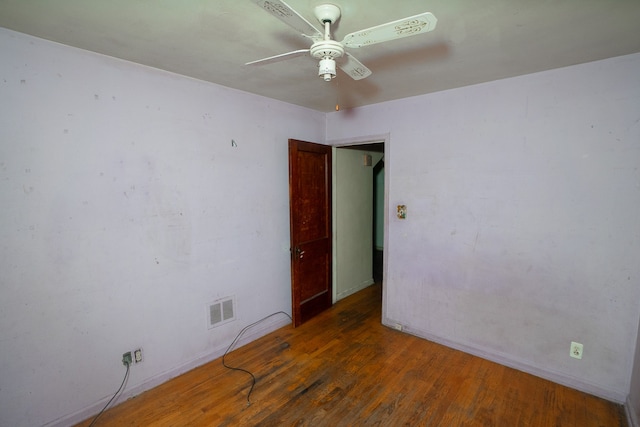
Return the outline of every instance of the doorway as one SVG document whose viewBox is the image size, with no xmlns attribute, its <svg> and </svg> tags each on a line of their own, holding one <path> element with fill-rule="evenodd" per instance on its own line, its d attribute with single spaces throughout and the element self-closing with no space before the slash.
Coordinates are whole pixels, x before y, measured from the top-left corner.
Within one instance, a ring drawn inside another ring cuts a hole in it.
<svg viewBox="0 0 640 427">
<path fill-rule="evenodd" d="M 383 275 L 384 217 L 385 207 L 384 174 L 381 168 L 384 164 L 384 140 L 371 142 L 355 143 L 347 145 L 336 145 L 334 150 L 333 211 L 334 222 L 333 239 L 333 264 L 334 302 L 344 298 L 381 280 Z"/>
</svg>

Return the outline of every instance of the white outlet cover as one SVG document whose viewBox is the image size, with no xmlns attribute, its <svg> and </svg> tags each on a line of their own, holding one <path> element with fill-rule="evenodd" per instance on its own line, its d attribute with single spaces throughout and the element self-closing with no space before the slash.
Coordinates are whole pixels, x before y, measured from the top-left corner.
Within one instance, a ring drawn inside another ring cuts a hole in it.
<svg viewBox="0 0 640 427">
<path fill-rule="evenodd" d="M 570 356 L 577 359 L 582 359 L 583 353 L 583 344 L 575 342 L 571 342 L 570 351 Z"/>
</svg>

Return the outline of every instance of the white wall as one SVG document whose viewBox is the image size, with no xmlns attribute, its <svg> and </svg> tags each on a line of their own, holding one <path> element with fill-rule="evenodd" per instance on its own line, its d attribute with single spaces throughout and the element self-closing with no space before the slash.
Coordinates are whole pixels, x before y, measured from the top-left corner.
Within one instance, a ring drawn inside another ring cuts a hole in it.
<svg viewBox="0 0 640 427">
<path fill-rule="evenodd" d="M 335 300 L 340 300 L 372 284 L 373 280 L 373 166 L 365 166 L 362 158 L 366 155 L 371 156 L 373 165 L 381 158 L 383 154 L 364 150 L 339 148 L 334 151 L 334 177 L 333 202 L 334 234 L 335 238 L 333 255 L 335 276 L 334 281 Z"/>
<path fill-rule="evenodd" d="M 387 255 L 385 323 L 402 323 L 410 333 L 436 340 L 622 403 L 629 391 L 640 309 L 640 221 L 640 54 L 591 63 L 371 106 L 328 115 L 328 141 L 356 139 L 360 134 L 391 134 L 386 145 L 389 212 Z M 571 340 L 584 343 L 584 358 L 579 360 L 568 357 Z M 397 204 L 407 204 L 408 219 L 397 220 L 394 211 Z"/>
<path fill-rule="evenodd" d="M 132 368 L 127 387 L 129 395 L 220 355 L 243 326 L 279 310 L 290 311 L 287 138 L 324 141 L 324 114 L 78 50 L 0 29 L 0 260 L 0 426 L 32 426 L 58 422 L 65 425 L 95 414 L 117 388 L 125 371 L 120 359 L 123 353 L 142 346 L 145 360 Z M 236 296 L 238 320 L 216 329 L 207 329 L 206 303 L 230 295 Z M 287 318 L 274 318 L 266 327 L 271 329 L 289 322 Z"/>
</svg>

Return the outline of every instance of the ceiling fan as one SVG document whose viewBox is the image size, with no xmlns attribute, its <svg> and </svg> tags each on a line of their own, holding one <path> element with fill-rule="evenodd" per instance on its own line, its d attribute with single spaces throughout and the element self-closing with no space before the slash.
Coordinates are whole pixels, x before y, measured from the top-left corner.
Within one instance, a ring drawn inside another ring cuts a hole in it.
<svg viewBox="0 0 640 427">
<path fill-rule="evenodd" d="M 423 13 L 350 33 L 340 42 L 331 39 L 331 26 L 341 17 L 341 10 L 337 5 L 329 3 L 319 5 L 314 8 L 314 14 L 324 28 L 324 32 L 319 30 L 282 0 L 251 0 L 256 4 L 271 14 L 313 41 L 310 49 L 302 49 L 246 63 L 245 65 L 263 65 L 302 56 L 310 55 L 319 61 L 319 71 L 318 75 L 326 81 L 331 81 L 336 75 L 336 59 L 340 60 L 337 65 L 354 80 L 359 80 L 367 77 L 373 73 L 352 55 L 344 48 L 357 48 L 387 41 L 420 34 L 434 30 L 437 21 L 436 17 L 429 12 Z"/>
</svg>

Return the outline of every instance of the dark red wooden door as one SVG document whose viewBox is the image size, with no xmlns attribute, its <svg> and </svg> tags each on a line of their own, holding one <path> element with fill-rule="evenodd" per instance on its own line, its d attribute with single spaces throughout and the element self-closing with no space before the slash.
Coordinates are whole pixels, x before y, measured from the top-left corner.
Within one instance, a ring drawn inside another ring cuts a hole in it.
<svg viewBox="0 0 640 427">
<path fill-rule="evenodd" d="M 298 326 L 332 305 L 332 274 L 331 265 L 332 261 L 331 202 L 331 147 L 319 144 L 289 139 L 290 229 L 291 241 L 292 314 L 294 326 Z"/>
</svg>

